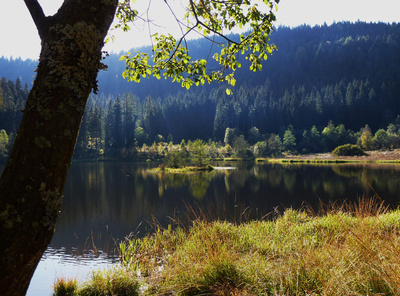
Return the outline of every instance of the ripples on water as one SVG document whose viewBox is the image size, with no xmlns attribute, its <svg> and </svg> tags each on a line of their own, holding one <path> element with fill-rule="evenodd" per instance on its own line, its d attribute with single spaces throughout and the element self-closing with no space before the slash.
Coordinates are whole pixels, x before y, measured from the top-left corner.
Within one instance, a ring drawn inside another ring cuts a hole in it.
<svg viewBox="0 0 400 296">
<path fill-rule="evenodd" d="M 39 264 L 31 281 L 27 294 L 27 296 L 42 296 L 53 295 L 52 285 L 57 278 L 75 278 L 81 281 L 85 280 L 91 272 L 111 268 L 113 264 L 117 261 L 118 257 L 111 257 L 101 250 L 98 250 L 97 254 L 90 252 L 85 252 L 85 254 L 77 255 L 67 252 L 65 248 L 56 249 L 49 247 L 44 254 Z M 73 251 L 77 252 L 78 250 L 74 248 Z"/>
</svg>

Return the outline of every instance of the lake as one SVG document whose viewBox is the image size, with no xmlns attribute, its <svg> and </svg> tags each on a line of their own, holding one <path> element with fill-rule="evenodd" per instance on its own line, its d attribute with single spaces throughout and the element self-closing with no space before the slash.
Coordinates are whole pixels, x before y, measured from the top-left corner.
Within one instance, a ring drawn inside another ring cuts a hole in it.
<svg viewBox="0 0 400 296">
<path fill-rule="evenodd" d="M 281 211 L 286 207 L 300 208 L 304 203 L 317 208 L 319 201 L 325 202 L 345 199 L 354 200 L 363 196 L 373 196 L 375 191 L 383 200 L 395 207 L 399 203 L 400 181 L 400 166 L 367 164 L 363 165 L 323 165 L 319 166 L 305 165 L 257 164 L 249 162 L 226 162 L 214 163 L 218 168 L 212 172 L 181 175 L 173 174 L 168 175 L 149 173 L 149 169 L 158 165 L 153 163 L 91 162 L 87 163 L 74 163 L 71 167 L 64 193 L 64 200 L 54 236 L 35 273 L 28 291 L 28 296 L 50 295 L 52 291 L 51 285 L 57 277 L 74 277 L 83 280 L 92 270 L 108 268 L 119 258 L 114 251 L 117 242 L 130 235 L 140 237 L 153 230 L 154 220 L 163 225 L 171 224 L 171 219 L 180 219 L 184 221 L 189 208 L 202 207 L 206 215 L 239 221 L 248 216 L 259 218 L 270 213 Z"/>
</svg>

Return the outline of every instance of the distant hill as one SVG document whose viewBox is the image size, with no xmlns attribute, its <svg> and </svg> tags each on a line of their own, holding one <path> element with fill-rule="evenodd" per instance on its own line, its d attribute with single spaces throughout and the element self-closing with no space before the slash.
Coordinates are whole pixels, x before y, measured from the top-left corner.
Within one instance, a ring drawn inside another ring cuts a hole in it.
<svg viewBox="0 0 400 296">
<path fill-rule="evenodd" d="M 400 44 L 400 24 L 370 23 L 359 22 L 355 23 L 342 22 L 327 26 L 319 26 L 311 27 L 306 25 L 294 28 L 280 27 L 271 35 L 271 42 L 277 45 L 278 49 L 264 64 L 262 72 L 249 73 L 246 62 L 242 60 L 243 65 L 237 76 L 238 88 L 242 85 L 253 86 L 263 84 L 268 77 L 273 88 L 280 91 L 287 89 L 291 89 L 293 85 L 303 85 L 308 89 L 328 84 L 335 84 L 341 81 L 364 80 L 368 78 L 372 84 L 389 80 L 398 82 L 400 58 L 399 50 Z M 106 96 L 111 95 L 115 96 L 128 91 L 139 97 L 145 97 L 149 95 L 153 97 L 163 96 L 167 93 L 173 93 L 181 90 L 179 84 L 171 84 L 169 80 L 144 79 L 140 84 L 126 82 L 121 75 L 125 66 L 123 61 L 119 61 L 120 54 L 111 54 L 105 61 L 109 70 L 100 72 L 98 76 L 100 89 Z M 9 59 L 0 57 L 0 76 L 12 80 L 19 78 L 23 84 L 31 84 L 37 62 L 33 60 Z M 200 39 L 188 42 L 195 58 L 210 50 L 210 45 L 206 40 Z M 150 48 L 143 47 L 137 50 L 150 52 Z M 154 86 L 160 86 L 161 90 Z"/>
<path fill-rule="evenodd" d="M 245 61 L 242 57 L 242 67 L 236 75 L 237 82 L 233 96 L 226 96 L 225 91 L 226 85 L 222 84 L 193 88 L 188 91 L 169 80 L 143 79 L 140 84 L 129 83 L 121 78 L 125 63 L 119 61 L 119 55 L 112 54 L 105 60 L 109 70 L 98 75 L 100 94 L 90 98 L 88 105 L 100 120 L 106 121 L 107 117 L 116 108 L 127 114 L 129 109 L 129 125 L 131 130 L 135 127 L 143 127 L 151 144 L 156 135 L 171 136 L 176 141 L 182 139 L 209 138 L 222 141 L 227 127 L 234 128 L 246 136 L 250 128 L 255 127 L 263 134 L 277 133 L 282 136 L 285 129 L 292 128 L 298 140 L 301 140 L 304 131 L 316 126 L 320 131 L 331 121 L 335 125 L 343 124 L 347 129 L 358 130 L 368 124 L 373 131 L 382 128 L 395 121 L 400 112 L 400 24 L 370 23 L 359 22 L 355 23 L 342 22 L 327 26 L 301 26 L 296 28 L 278 27 L 271 36 L 271 43 L 277 44 L 278 50 L 264 62 L 262 71 L 255 73 L 249 71 Z M 0 57 L 0 77 L 6 77 L 11 80 L 20 79 L 20 83 L 29 85 L 35 66 L 35 61 L 9 60 Z M 204 40 L 196 40 L 188 42 L 194 58 L 205 52 L 209 53 L 210 45 Z M 128 115 L 121 115 L 121 125 Z M 123 106 L 129 102 L 129 108 Z"/>
</svg>

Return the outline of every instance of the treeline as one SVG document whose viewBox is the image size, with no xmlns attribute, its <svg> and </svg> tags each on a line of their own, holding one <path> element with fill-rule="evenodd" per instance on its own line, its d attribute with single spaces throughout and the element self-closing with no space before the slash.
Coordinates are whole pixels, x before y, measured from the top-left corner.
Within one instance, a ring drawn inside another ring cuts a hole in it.
<svg viewBox="0 0 400 296">
<path fill-rule="evenodd" d="M 330 120 L 324 125 L 311 125 L 308 129 L 290 124 L 278 126 L 276 131 L 262 130 L 255 125 L 251 125 L 246 120 L 251 113 L 244 103 L 242 110 L 246 125 L 239 129 L 241 118 L 234 108 L 242 108 L 232 100 L 228 100 L 230 107 L 220 105 L 202 95 L 192 96 L 190 92 L 185 92 L 182 98 L 178 100 L 179 96 L 167 99 L 162 102 L 149 97 L 143 101 L 132 95 L 127 93 L 115 99 L 109 98 L 103 104 L 97 105 L 101 100 L 91 99 L 83 120 L 76 149 L 75 156 L 81 158 L 96 158 L 102 156 L 108 158 L 154 159 L 164 157 L 179 144 L 188 147 L 190 153 L 191 143 L 198 139 L 203 140 L 206 144 L 203 148 L 209 152 L 207 156 L 212 158 L 229 157 L 239 157 L 243 158 L 280 156 L 284 152 L 301 153 L 331 152 L 335 147 L 345 144 L 356 144 L 366 150 L 400 148 L 400 116 L 383 128 L 372 130 L 368 124 L 361 126 L 354 130 L 348 128 L 342 123 L 336 125 Z M 230 120 L 222 121 L 218 113 L 219 108 L 225 109 L 224 113 Z"/>
<path fill-rule="evenodd" d="M 101 155 L 112 157 L 137 157 L 144 144 L 148 147 L 160 142 L 173 143 L 198 139 L 225 147 L 226 130 L 232 130 L 238 140 L 242 136 L 249 146 L 260 142 L 267 142 L 272 136 L 277 142 L 279 136 L 283 146 L 285 132 L 290 130 L 295 139 L 294 151 L 300 153 L 330 151 L 338 145 L 360 141 L 363 129 L 368 125 L 373 137 L 378 130 L 385 130 L 389 142 L 382 145 L 376 140 L 377 147 L 398 147 L 398 116 L 400 108 L 400 24 L 369 24 L 360 22 L 355 24 L 339 23 L 328 26 L 303 26 L 292 29 L 280 27 L 271 35 L 271 41 L 277 45 L 279 50 L 264 63 L 262 72 L 253 73 L 246 70 L 246 61 L 241 61 L 243 65 L 237 75 L 237 83 L 230 97 L 225 94 L 226 85 L 213 85 L 187 90 L 166 80 L 146 79 L 139 84 L 128 83 L 121 78 L 124 65 L 117 62 L 119 56 L 113 55 L 108 59 L 109 69 L 99 76 L 99 85 L 102 92 L 97 96 L 91 95 L 81 127 L 75 156 L 81 158 L 97 157 Z M 20 79 L 13 82 L 3 78 L 1 86 L 5 103 L 0 106 L 0 127 L 8 136 L 14 134 L 28 90 L 28 86 L 22 87 Z M 195 57 L 209 48 L 203 41 L 197 40 L 190 43 Z M 337 135 L 331 139 L 323 134 L 324 130 L 334 130 Z M 0 68 L 1 74 L 8 71 Z M 255 129 L 259 136 L 254 136 Z"/>
<path fill-rule="evenodd" d="M 14 81 L 19 80 L 22 84 L 26 85 L 30 88 L 35 75 L 34 71 L 38 63 L 36 60 L 26 59 L 28 60 L 23 60 L 20 58 L 15 59 L 13 58 L 8 59 L 3 56 L 0 59 L 0 77 L 7 77 L 8 80 Z"/>
<path fill-rule="evenodd" d="M 330 119 L 326 125 L 310 124 L 317 120 L 310 120 L 303 114 L 305 122 L 293 126 L 288 120 L 287 125 L 274 124 L 275 130 L 267 128 L 260 123 L 269 120 L 265 113 L 257 114 L 262 108 L 255 108 L 261 89 L 265 89 L 265 85 L 260 88 L 240 88 L 238 94 L 232 97 L 227 97 L 223 88 L 216 89 L 211 92 L 212 96 L 207 97 L 204 92 L 181 92 L 174 96 L 169 96 L 163 101 L 149 97 L 142 101 L 134 95 L 127 93 L 120 97 L 90 96 L 79 134 L 74 158 L 87 159 L 109 158 L 114 159 L 156 159 L 165 157 L 169 152 L 184 147 L 189 154 L 196 139 L 204 140 L 203 147 L 209 157 L 213 158 L 240 157 L 244 158 L 280 156 L 283 152 L 298 153 L 310 153 L 331 151 L 336 147 L 348 143 L 357 144 L 365 150 L 395 148 L 400 148 L 400 116 L 385 127 L 372 131 L 368 124 L 361 126 L 354 130 L 348 129 L 344 123 L 335 124 Z M 1 81 L 0 96 L 0 158 L 6 157 L 22 115 L 22 111 L 29 91 L 27 86 L 23 87 L 18 79 L 15 83 L 4 78 Z M 302 112 L 315 112 L 314 107 Z M 276 121 L 286 119 L 282 114 L 282 119 L 277 115 Z M 264 129 L 257 128 L 258 122 Z M 303 128 L 309 122 L 311 127 Z M 246 95 L 245 91 L 250 91 L 250 95 Z"/>
<path fill-rule="evenodd" d="M 20 122 L 22 118 L 22 112 L 26 102 L 29 91 L 27 84 L 23 86 L 20 80 L 18 78 L 15 82 L 2 77 L 0 81 L 0 161 L 4 161 L 7 156 L 16 134 Z"/>
</svg>

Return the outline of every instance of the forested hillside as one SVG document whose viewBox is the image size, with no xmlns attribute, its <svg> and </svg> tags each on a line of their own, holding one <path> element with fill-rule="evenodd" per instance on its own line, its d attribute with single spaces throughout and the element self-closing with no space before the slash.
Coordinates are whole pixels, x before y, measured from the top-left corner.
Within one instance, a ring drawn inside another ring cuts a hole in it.
<svg viewBox="0 0 400 296">
<path fill-rule="evenodd" d="M 268 142 L 271 138 L 280 139 L 282 148 L 285 149 L 284 140 L 288 130 L 294 137 L 289 150 L 300 152 L 312 152 L 329 151 L 340 144 L 361 142 L 361 136 L 367 129 L 372 135 L 379 130 L 385 132 L 384 141 L 375 140 L 375 148 L 398 146 L 399 120 L 395 121 L 400 112 L 400 24 L 371 24 L 359 23 L 337 23 L 330 26 L 302 27 L 292 28 L 280 27 L 271 35 L 271 42 L 276 44 L 278 49 L 263 65 L 262 72 L 253 73 L 249 71 L 245 60 L 241 61 L 242 67 L 236 75 L 237 83 L 230 97 L 225 94 L 226 85 L 218 84 L 186 90 L 167 80 L 145 79 L 139 84 L 129 83 L 122 79 L 124 65 L 115 54 L 106 59 L 109 69 L 99 75 L 100 94 L 91 96 L 82 125 L 75 156 L 83 157 L 105 154 L 120 155 L 121 151 L 125 154 L 137 154 L 134 148 L 163 140 L 178 143 L 182 140 L 207 139 L 226 144 L 226 136 L 230 130 L 237 139 L 243 134 L 246 143 Z M 0 128 L 8 135 L 15 133 L 15 127 L 20 117 L 18 112 L 29 88 L 21 83 L 29 83 L 26 72 L 32 71 L 34 63 L 30 61 L 11 60 L 0 58 L 0 76 L 8 77 L 1 83 L 3 102 L 0 106 Z M 211 50 L 204 41 L 191 41 L 190 46 L 198 52 Z"/>
</svg>

